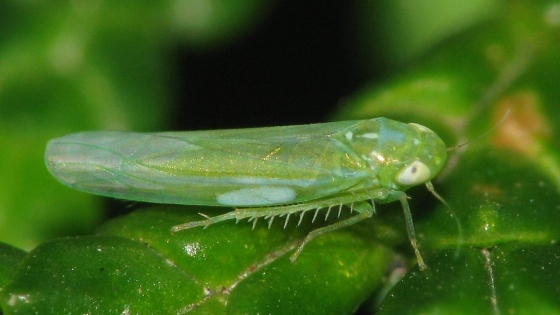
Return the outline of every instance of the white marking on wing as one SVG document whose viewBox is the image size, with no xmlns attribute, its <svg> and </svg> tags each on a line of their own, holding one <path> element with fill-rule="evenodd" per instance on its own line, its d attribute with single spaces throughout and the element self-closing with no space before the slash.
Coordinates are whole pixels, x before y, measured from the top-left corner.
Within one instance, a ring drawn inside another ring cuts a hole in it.
<svg viewBox="0 0 560 315">
<path fill-rule="evenodd" d="M 365 133 L 361 135 L 357 135 L 357 137 L 359 137 L 369 139 L 376 139 L 380 136 L 379 135 L 378 133 Z"/>
<path fill-rule="evenodd" d="M 264 186 L 260 187 L 243 188 L 218 195 L 217 200 L 221 205 L 236 206 L 254 206 L 261 205 L 280 204 L 290 202 L 296 198 L 296 193 L 293 188 L 285 187 Z"/>
</svg>

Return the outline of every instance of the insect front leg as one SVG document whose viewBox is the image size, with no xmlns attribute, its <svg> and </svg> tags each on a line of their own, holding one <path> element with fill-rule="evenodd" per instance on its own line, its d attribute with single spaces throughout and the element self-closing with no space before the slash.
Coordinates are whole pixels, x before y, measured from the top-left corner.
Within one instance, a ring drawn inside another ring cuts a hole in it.
<svg viewBox="0 0 560 315">
<path fill-rule="evenodd" d="M 396 191 L 394 193 L 399 199 L 402 205 L 405 219 L 406 227 L 409 239 L 414 251 L 417 258 L 418 265 L 420 270 L 424 270 L 427 269 L 427 265 L 424 262 L 418 248 L 417 241 L 415 234 L 414 226 L 410 209 L 407 199 L 407 195 L 403 192 Z"/>
<path fill-rule="evenodd" d="M 293 264 L 297 258 L 302 251 L 305 245 L 317 237 L 325 234 L 354 224 L 371 217 L 375 212 L 373 203 L 371 204 L 365 201 L 355 202 L 351 210 L 358 212 L 358 214 L 349 218 L 324 227 L 311 231 L 305 238 L 302 243 L 290 257 L 290 260 Z"/>
</svg>

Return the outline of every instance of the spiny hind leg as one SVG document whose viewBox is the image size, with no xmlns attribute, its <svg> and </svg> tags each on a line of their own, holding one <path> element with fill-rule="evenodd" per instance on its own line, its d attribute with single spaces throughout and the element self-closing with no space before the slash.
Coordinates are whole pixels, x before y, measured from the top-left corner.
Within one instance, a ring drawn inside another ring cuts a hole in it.
<svg viewBox="0 0 560 315">
<path fill-rule="evenodd" d="M 299 204 L 259 207 L 239 208 L 227 213 L 213 217 L 202 214 L 206 219 L 197 221 L 189 222 L 172 227 L 171 231 L 175 232 L 200 226 L 205 227 L 223 221 L 235 219 L 237 221 L 244 219 L 248 219 L 253 222 L 253 228 L 256 224 L 259 217 L 269 221 L 269 228 L 275 217 L 284 217 L 285 221 L 284 228 L 288 223 L 291 214 L 300 213 L 298 225 L 300 224 L 306 211 L 325 209 L 331 209 L 332 205 L 350 204 L 356 200 L 362 200 L 372 198 L 371 194 L 379 195 L 379 192 L 375 191 L 370 193 L 350 194 L 322 199 Z"/>
<path fill-rule="evenodd" d="M 183 223 L 183 224 L 176 225 L 171 228 L 172 234 L 179 231 L 188 229 L 201 226 L 205 228 L 212 224 L 227 220 L 236 219 L 235 212 L 233 211 L 220 215 L 211 217 L 204 214 L 198 213 L 207 219 L 196 221 Z"/>
<path fill-rule="evenodd" d="M 305 246 L 310 242 L 317 237 L 336 230 L 355 224 L 363 220 L 371 217 L 375 212 L 373 203 L 371 204 L 365 201 L 360 201 L 362 202 L 357 202 L 352 206 L 352 210 L 358 212 L 358 214 L 346 219 L 321 228 L 319 228 L 310 232 L 296 250 L 290 257 L 291 262 L 294 263 L 297 258 L 300 254 Z"/>
<path fill-rule="evenodd" d="M 197 221 L 189 222 L 171 227 L 172 232 L 177 232 L 183 230 L 201 226 L 205 228 L 216 223 L 228 220 L 234 220 L 238 221 L 244 219 L 249 219 L 249 221 L 253 221 L 253 229 L 257 223 L 257 219 L 263 217 L 269 221 L 269 228 L 275 216 L 285 216 L 285 227 L 288 222 L 290 215 L 294 213 L 301 212 L 300 223 L 304 213 L 309 210 L 322 208 L 324 206 L 322 202 L 316 202 L 312 203 L 288 205 L 261 207 L 238 208 L 233 211 L 220 215 L 212 217 L 199 213 L 207 219 Z"/>
</svg>

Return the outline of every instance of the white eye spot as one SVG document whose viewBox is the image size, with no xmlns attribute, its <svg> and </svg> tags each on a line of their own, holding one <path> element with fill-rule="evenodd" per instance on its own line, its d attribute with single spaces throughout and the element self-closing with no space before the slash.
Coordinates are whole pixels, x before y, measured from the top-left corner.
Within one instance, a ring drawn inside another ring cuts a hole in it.
<svg viewBox="0 0 560 315">
<path fill-rule="evenodd" d="M 259 187 L 244 188 L 224 193 L 217 196 L 218 203 L 230 206 L 255 206 L 286 203 L 295 199 L 296 193 L 292 188 L 286 187 L 279 187 L 263 186 Z"/>
<path fill-rule="evenodd" d="M 414 186 L 428 181 L 431 175 L 431 172 L 427 165 L 419 161 L 415 161 L 407 166 L 397 174 L 396 179 L 397 183 L 407 186 Z"/>
<path fill-rule="evenodd" d="M 353 136 L 353 132 L 349 131 L 346 133 L 345 132 L 345 136 L 347 140 L 352 140 Z"/>
<path fill-rule="evenodd" d="M 369 139 L 377 139 L 379 137 L 378 133 L 364 133 L 366 134 L 358 135 L 357 137 Z"/>
</svg>

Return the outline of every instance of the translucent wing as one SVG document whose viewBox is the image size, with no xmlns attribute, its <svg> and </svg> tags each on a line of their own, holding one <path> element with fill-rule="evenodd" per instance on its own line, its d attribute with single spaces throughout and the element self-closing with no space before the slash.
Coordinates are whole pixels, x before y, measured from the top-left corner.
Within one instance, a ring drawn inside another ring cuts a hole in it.
<svg viewBox="0 0 560 315">
<path fill-rule="evenodd" d="M 125 199 L 152 202 L 186 204 L 248 206 L 271 205 L 305 201 L 330 195 L 359 183 L 368 174 L 363 161 L 355 156 L 341 140 L 345 131 L 357 123 L 349 121 L 310 125 L 210 131 L 150 133 L 108 132 L 88 132 L 75 134 L 52 140 L 48 145 L 45 157 L 48 168 L 57 179 L 71 187 L 90 192 Z"/>
</svg>

